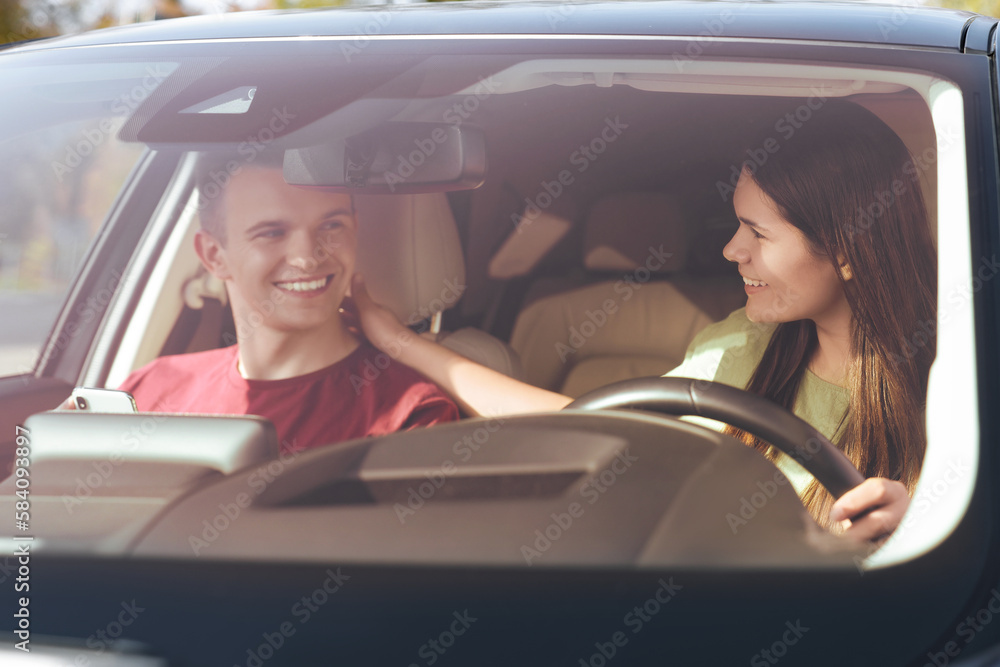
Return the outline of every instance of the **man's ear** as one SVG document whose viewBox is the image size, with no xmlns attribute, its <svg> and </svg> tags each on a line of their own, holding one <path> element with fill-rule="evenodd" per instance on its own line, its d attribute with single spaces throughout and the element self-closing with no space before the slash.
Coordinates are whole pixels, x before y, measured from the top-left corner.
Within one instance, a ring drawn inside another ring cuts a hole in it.
<svg viewBox="0 0 1000 667">
<path fill-rule="evenodd" d="M 228 265 L 225 249 L 219 241 L 207 231 L 202 229 L 196 232 L 194 242 L 196 253 L 206 269 L 217 278 L 223 281 L 231 279 L 232 275 Z"/>
</svg>

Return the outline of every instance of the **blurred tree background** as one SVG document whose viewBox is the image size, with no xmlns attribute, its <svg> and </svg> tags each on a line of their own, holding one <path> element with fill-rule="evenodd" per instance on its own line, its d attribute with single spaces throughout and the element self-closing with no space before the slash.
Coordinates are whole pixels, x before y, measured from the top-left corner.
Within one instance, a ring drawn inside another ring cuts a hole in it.
<svg viewBox="0 0 1000 667">
<path fill-rule="evenodd" d="M 1000 17 L 1000 0 L 935 0 L 924 3 L 930 6 L 938 6 L 966 10 L 994 17 Z"/>
<path fill-rule="evenodd" d="M 0 0 L 0 44 L 8 43 L 123 24 L 201 14 L 212 14 L 253 9 L 271 9 L 302 8 L 357 4 L 375 4 L 369 1 L 335 0 Z M 904 6 L 925 5 L 967 10 L 1000 18 L 1000 0 L 901 0 L 894 3 Z"/>
</svg>

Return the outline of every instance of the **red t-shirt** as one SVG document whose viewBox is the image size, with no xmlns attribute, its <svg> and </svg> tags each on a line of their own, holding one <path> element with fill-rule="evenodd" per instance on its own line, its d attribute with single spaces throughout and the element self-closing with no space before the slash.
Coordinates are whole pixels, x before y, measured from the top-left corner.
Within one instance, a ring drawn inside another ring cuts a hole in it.
<svg viewBox="0 0 1000 667">
<path fill-rule="evenodd" d="M 133 394 L 139 411 L 213 414 L 261 415 L 275 424 L 282 452 L 296 451 L 351 439 L 385 434 L 459 419 L 457 407 L 439 388 L 405 365 L 388 357 L 364 341 L 357 349 L 335 364 L 308 374 L 279 380 L 247 380 L 237 371 L 237 346 L 189 354 L 160 357 L 130 375 L 120 388 Z"/>
</svg>

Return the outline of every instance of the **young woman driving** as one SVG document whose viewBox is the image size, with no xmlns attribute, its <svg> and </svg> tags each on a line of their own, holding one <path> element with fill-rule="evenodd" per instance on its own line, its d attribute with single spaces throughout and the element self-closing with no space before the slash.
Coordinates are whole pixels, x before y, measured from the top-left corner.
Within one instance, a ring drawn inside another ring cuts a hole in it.
<svg viewBox="0 0 1000 667">
<path fill-rule="evenodd" d="M 936 305 L 936 255 L 916 171 L 903 141 L 874 114 L 853 103 L 830 100 L 756 169 L 745 168 L 732 195 L 739 227 L 722 254 L 736 264 L 746 286 L 747 306 L 701 332 L 690 345 L 684 363 L 668 375 L 705 378 L 739 387 L 771 399 L 809 421 L 839 447 L 867 479 L 836 501 L 813 480 L 803 483 L 788 475 L 817 522 L 859 540 L 875 540 L 891 532 L 901 521 L 917 478 L 925 446 L 924 407 L 929 369 L 934 356 L 933 343 L 917 346 L 910 343 L 919 332 L 933 331 Z M 442 386 L 469 414 L 490 415 L 560 410 L 571 398 L 510 379 L 418 336 L 405 346 L 394 345 L 406 331 L 393 314 L 372 302 L 359 275 L 351 287 L 362 328 L 371 341 Z M 759 439 L 728 426 L 725 430 L 760 450 L 786 471 L 789 463 Z"/>
</svg>

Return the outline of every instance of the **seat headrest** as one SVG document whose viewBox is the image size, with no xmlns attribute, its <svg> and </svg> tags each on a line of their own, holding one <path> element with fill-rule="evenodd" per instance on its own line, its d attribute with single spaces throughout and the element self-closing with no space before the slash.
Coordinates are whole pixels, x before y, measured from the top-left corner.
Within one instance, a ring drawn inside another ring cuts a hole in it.
<svg viewBox="0 0 1000 667">
<path fill-rule="evenodd" d="M 655 192 L 616 193 L 598 200 L 590 211 L 585 224 L 583 258 L 586 269 L 596 271 L 631 271 L 643 266 L 656 273 L 669 273 L 683 270 L 686 255 L 685 226 L 679 205 L 673 196 Z"/>
<path fill-rule="evenodd" d="M 358 224 L 357 270 L 363 273 L 368 290 L 374 299 L 390 309 L 405 323 L 415 323 L 453 306 L 461 297 L 466 284 L 465 264 L 456 224 L 446 197 L 443 193 L 406 195 L 355 195 L 354 200 Z"/>
</svg>

